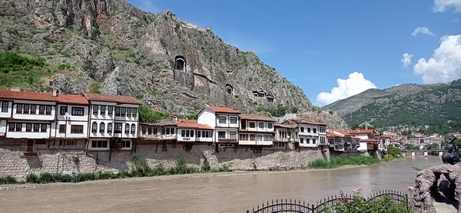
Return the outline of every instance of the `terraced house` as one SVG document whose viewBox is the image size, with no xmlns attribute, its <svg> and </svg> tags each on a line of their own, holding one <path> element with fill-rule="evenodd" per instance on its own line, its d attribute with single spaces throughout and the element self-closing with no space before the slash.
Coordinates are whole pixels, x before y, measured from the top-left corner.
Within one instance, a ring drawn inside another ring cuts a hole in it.
<svg viewBox="0 0 461 213">
<path fill-rule="evenodd" d="M 274 124 L 274 119 L 264 115 L 248 114 L 239 114 L 240 121 L 239 132 L 239 145 L 267 146 L 273 146 L 273 140 L 275 131 Z"/>
</svg>

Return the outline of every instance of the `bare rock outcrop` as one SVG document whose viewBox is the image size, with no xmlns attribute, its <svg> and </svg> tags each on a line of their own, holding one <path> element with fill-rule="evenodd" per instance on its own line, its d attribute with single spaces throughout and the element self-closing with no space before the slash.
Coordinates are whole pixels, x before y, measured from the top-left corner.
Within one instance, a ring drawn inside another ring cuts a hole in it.
<svg viewBox="0 0 461 213">
<path fill-rule="evenodd" d="M 458 201 L 458 213 L 461 213 L 461 210 L 459 206 L 459 202 L 461 199 L 461 168 L 457 165 L 444 164 L 442 165 L 434 166 L 423 170 L 418 173 L 415 182 L 415 191 L 414 196 L 415 206 L 420 207 L 432 206 L 434 201 L 441 202 Z"/>
</svg>

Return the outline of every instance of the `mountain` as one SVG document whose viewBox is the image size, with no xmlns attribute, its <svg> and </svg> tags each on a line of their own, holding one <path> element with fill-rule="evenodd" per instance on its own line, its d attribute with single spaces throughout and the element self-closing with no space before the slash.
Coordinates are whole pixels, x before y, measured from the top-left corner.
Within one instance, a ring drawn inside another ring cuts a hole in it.
<svg viewBox="0 0 461 213">
<path fill-rule="evenodd" d="M 407 124 L 412 126 L 437 125 L 442 125 L 452 121 L 461 122 L 461 79 L 445 84 L 429 84 L 425 85 L 411 84 L 405 84 L 382 90 L 374 89 L 370 89 L 349 98 L 337 101 L 333 103 L 323 107 L 323 109 L 334 111 L 350 125 L 355 125 L 367 122 L 376 127 L 394 126 L 398 125 Z"/>
<path fill-rule="evenodd" d="M 272 67 L 265 64 L 251 51 L 245 52 L 224 42 L 208 28 L 200 28 L 177 18 L 172 12 L 167 11 L 156 14 L 145 12 L 121 0 L 74 0 L 60 1 L 38 0 L 0 1 L 0 50 L 4 53 L 19 53 L 19 55 L 3 55 L 11 61 L 27 58 L 40 61 L 44 61 L 44 65 L 30 64 L 23 65 L 14 63 L 10 66 L 0 65 L 0 89 L 16 88 L 39 91 L 49 91 L 56 89 L 63 93 L 91 92 L 113 94 L 130 95 L 155 109 L 172 113 L 189 114 L 194 113 L 206 104 L 213 105 L 223 105 L 236 108 L 243 112 L 269 111 L 280 109 L 287 112 L 309 112 L 315 109 L 302 90 L 284 78 Z"/>
</svg>

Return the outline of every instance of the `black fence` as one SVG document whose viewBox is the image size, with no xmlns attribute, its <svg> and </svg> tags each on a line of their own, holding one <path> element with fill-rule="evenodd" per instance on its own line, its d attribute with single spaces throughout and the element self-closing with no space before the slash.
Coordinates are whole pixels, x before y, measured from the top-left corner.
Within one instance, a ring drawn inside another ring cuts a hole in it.
<svg viewBox="0 0 461 213">
<path fill-rule="evenodd" d="M 270 202 L 263 203 L 252 210 L 247 210 L 246 213 L 276 213 L 283 212 L 290 213 L 288 212 L 301 213 L 327 213 L 334 212 L 334 207 L 342 202 L 346 202 L 351 201 L 354 199 L 364 199 L 365 202 L 374 202 L 383 197 L 388 197 L 396 203 L 403 204 L 407 210 L 410 210 L 410 207 L 408 198 L 408 194 L 390 190 L 385 190 L 373 194 L 367 197 L 362 197 L 354 195 L 346 195 L 342 194 L 329 197 L 322 199 L 324 200 L 316 203 L 318 204 L 311 204 L 298 200 L 287 199 L 273 200 Z"/>
</svg>

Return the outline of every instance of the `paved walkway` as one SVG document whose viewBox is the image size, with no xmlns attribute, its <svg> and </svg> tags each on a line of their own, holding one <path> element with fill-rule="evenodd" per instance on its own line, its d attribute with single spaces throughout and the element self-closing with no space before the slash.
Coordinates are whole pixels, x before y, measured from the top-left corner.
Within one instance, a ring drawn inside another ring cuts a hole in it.
<svg viewBox="0 0 461 213">
<path fill-rule="evenodd" d="M 436 211 L 436 213 L 457 213 L 457 209 L 451 204 L 446 203 L 442 202 L 434 202 L 433 204 Z"/>
</svg>

